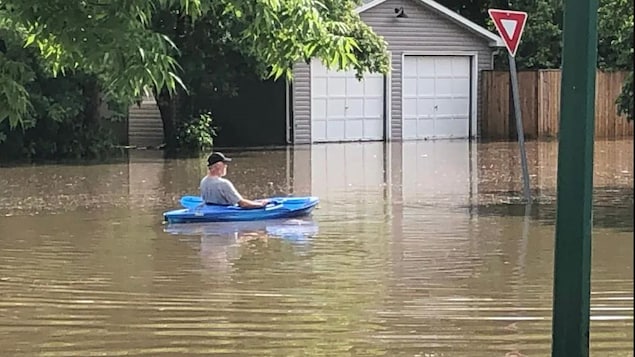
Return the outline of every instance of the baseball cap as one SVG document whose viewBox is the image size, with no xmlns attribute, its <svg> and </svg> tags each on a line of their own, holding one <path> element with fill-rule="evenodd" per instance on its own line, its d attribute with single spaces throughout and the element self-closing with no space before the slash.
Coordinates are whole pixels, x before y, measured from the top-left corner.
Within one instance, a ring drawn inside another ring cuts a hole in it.
<svg viewBox="0 0 635 357">
<path fill-rule="evenodd" d="M 208 166 L 212 166 L 214 164 L 218 162 L 230 162 L 233 160 L 230 158 L 226 157 L 223 153 L 219 152 L 213 152 L 208 158 Z"/>
</svg>

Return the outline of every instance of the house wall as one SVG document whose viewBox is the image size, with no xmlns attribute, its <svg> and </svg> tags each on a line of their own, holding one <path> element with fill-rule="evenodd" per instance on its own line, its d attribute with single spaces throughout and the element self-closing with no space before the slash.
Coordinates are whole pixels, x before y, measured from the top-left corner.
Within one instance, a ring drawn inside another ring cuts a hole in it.
<svg viewBox="0 0 635 357">
<path fill-rule="evenodd" d="M 488 40 L 474 33 L 443 15 L 414 0 L 389 0 L 359 14 L 361 18 L 379 35 L 384 37 L 388 44 L 388 50 L 392 53 L 391 86 L 390 90 L 391 98 L 391 140 L 402 140 L 402 59 L 404 53 L 429 52 L 466 52 L 477 53 L 478 67 L 479 72 L 477 78 L 480 84 L 480 71 L 493 69 L 492 55 L 493 49 L 489 47 Z M 294 144 L 311 143 L 311 101 L 310 82 L 311 74 L 309 65 L 302 63 L 295 66 L 294 71 L 293 93 L 294 97 Z M 395 18 L 394 9 L 403 6 L 408 18 Z M 477 85 L 477 113 L 480 113 L 480 90 Z"/>
<path fill-rule="evenodd" d="M 282 145 L 286 144 L 286 106 L 286 84 L 283 78 L 276 81 L 272 80 L 262 80 L 256 75 L 251 76 L 246 75 L 238 80 L 238 94 L 234 97 L 226 97 L 218 98 L 212 101 L 212 107 L 213 125 L 218 126 L 217 136 L 214 140 L 214 145 L 222 147 L 244 147 Z"/>
<path fill-rule="evenodd" d="M 233 97 L 226 96 L 221 98 L 211 99 L 213 125 L 217 127 L 217 135 L 214 139 L 214 146 L 228 147 L 269 146 L 286 145 L 286 117 L 285 80 L 262 80 L 256 75 L 245 75 L 235 83 L 238 87 L 238 94 Z M 143 147 L 147 146 L 154 147 L 161 145 L 164 141 L 163 126 L 159 109 L 153 97 L 145 97 L 140 105 L 134 104 L 129 108 L 127 140 L 130 145 Z"/>
<path fill-rule="evenodd" d="M 293 134 L 293 144 L 306 144 L 311 142 L 311 71 L 310 64 L 300 62 L 295 65 L 293 69 L 293 79 L 291 83 L 293 108 L 292 112 Z"/>
<path fill-rule="evenodd" d="M 149 96 L 143 98 L 140 105 L 134 104 L 129 108 L 128 121 L 128 145 L 141 147 L 152 146 L 158 146 L 162 144 L 164 140 L 163 130 L 163 126 L 159 109 L 153 97 Z"/>
</svg>

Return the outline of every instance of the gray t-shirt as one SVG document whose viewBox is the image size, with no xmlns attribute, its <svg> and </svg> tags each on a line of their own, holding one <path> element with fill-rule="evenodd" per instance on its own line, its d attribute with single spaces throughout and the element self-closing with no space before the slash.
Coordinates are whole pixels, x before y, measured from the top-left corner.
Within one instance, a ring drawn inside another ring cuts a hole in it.
<svg viewBox="0 0 635 357">
<path fill-rule="evenodd" d="M 242 198 L 241 196 L 230 181 L 223 178 L 206 176 L 201 180 L 200 187 L 200 191 L 201 197 L 205 203 L 224 205 L 233 205 L 238 203 Z"/>
</svg>

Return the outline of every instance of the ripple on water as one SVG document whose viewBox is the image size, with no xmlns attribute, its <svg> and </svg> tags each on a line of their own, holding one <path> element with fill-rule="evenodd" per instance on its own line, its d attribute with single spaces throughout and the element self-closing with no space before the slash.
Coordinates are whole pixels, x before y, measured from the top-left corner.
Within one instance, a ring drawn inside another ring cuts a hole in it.
<svg viewBox="0 0 635 357">
<path fill-rule="evenodd" d="M 550 352 L 555 199 L 553 148 L 548 144 L 527 144 L 538 200 L 525 218 L 525 207 L 518 204 L 520 185 L 515 158 L 517 144 L 481 145 L 471 171 L 478 171 L 478 180 L 468 177 L 462 143 L 409 143 L 387 149 L 381 144 L 329 146 L 325 155 L 297 152 L 293 162 L 286 160 L 292 155 L 285 150 L 259 154 L 240 152 L 233 169 L 238 187 L 250 196 L 291 191 L 286 185 L 292 181 L 294 192 L 317 192 L 322 200 L 312 219 L 316 230 L 300 238 L 287 236 L 293 229 L 273 231 L 266 226 L 247 229 L 229 229 L 212 226 L 172 233 L 159 222 L 161 212 L 198 184 L 204 166 L 200 160 L 146 159 L 129 165 L 55 166 L 3 169 L 0 181 L 0 338 L 3 356 L 252 356 L 548 356 Z M 591 355 L 633 356 L 633 303 L 632 176 L 622 161 L 632 164 L 632 157 L 615 162 L 599 153 L 595 197 L 591 305 Z M 301 167 L 307 163 L 323 169 L 315 179 L 303 182 L 302 173 L 284 171 L 284 167 Z M 365 164 L 348 164 L 340 158 L 360 158 Z"/>
</svg>

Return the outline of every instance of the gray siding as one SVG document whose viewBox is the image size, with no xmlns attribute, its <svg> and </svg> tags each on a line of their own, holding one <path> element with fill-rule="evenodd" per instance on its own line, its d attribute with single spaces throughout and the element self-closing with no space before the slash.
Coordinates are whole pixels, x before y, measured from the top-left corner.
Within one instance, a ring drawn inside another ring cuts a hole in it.
<svg viewBox="0 0 635 357">
<path fill-rule="evenodd" d="M 164 140 L 163 133 L 163 126 L 159 110 L 154 98 L 145 98 L 140 106 L 134 104 L 129 108 L 128 123 L 128 137 L 129 145 L 141 147 L 154 146 L 158 146 L 162 144 Z"/>
<path fill-rule="evenodd" d="M 293 111 L 292 115 L 293 129 L 293 144 L 306 144 L 311 143 L 311 80 L 310 65 L 300 62 L 295 65 L 293 72 L 292 91 Z"/>
<path fill-rule="evenodd" d="M 434 10 L 415 0 L 389 0 L 360 14 L 361 18 L 379 35 L 384 37 L 388 44 L 388 48 L 392 55 L 391 62 L 392 67 L 391 72 L 391 140 L 402 140 L 402 104 L 401 100 L 402 84 L 402 56 L 404 52 L 474 52 L 478 53 L 478 74 L 477 83 L 480 83 L 480 71 L 492 69 L 492 54 L 494 49 L 489 47 L 489 40 L 472 32 L 468 29 Z M 311 120 L 310 66 L 303 63 L 296 66 L 294 73 L 293 107 L 294 137 L 294 144 L 311 142 L 310 124 Z M 403 6 L 409 18 L 395 18 L 394 9 Z M 480 114 L 480 85 L 477 85 L 477 101 L 476 116 Z M 480 121 L 477 117 L 478 126 L 480 127 Z M 478 135 L 478 128 L 473 128 Z"/>
</svg>

